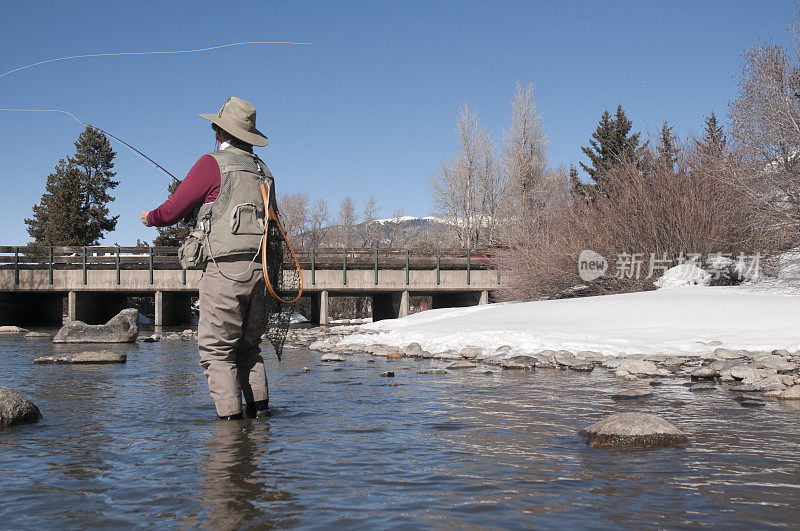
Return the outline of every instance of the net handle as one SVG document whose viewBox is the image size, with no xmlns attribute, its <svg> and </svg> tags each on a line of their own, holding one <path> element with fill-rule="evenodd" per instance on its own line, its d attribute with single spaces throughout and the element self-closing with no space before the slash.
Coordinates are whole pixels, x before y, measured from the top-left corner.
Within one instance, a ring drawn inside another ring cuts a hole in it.
<svg viewBox="0 0 800 531">
<path fill-rule="evenodd" d="M 266 285 L 269 292 L 274 298 L 283 303 L 288 304 L 294 303 L 301 297 L 303 290 L 303 279 L 301 270 L 293 248 L 287 237 L 283 228 L 279 221 L 269 200 L 269 189 L 268 184 L 264 183 L 260 185 L 260 190 L 265 207 L 265 230 L 262 242 L 262 268 Z M 290 300 L 286 300 L 280 297 L 275 291 L 271 283 L 267 270 L 267 244 L 269 221 L 274 221 L 289 249 L 296 269 L 298 273 L 300 286 L 297 296 Z"/>
</svg>

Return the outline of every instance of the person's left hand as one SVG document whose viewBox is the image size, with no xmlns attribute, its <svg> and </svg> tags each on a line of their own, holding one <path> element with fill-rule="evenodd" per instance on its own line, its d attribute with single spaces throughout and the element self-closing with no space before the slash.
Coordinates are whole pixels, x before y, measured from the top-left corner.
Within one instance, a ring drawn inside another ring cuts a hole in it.
<svg viewBox="0 0 800 531">
<path fill-rule="evenodd" d="M 142 211 L 140 215 L 140 219 L 145 226 L 151 226 L 148 222 L 148 216 L 150 212 L 149 210 L 144 210 L 146 211 Z"/>
</svg>

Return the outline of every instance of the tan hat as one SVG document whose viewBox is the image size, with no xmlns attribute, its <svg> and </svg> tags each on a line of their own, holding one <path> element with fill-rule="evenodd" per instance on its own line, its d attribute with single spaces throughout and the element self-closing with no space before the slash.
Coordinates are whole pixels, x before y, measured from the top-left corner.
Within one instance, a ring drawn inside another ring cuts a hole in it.
<svg viewBox="0 0 800 531">
<path fill-rule="evenodd" d="M 267 145 L 269 141 L 267 137 L 257 130 L 255 126 L 256 118 L 256 109 L 251 103 L 243 99 L 236 97 L 230 97 L 217 114 L 200 114 L 200 116 L 211 121 L 222 129 L 239 139 L 249 144 L 262 147 Z"/>
</svg>

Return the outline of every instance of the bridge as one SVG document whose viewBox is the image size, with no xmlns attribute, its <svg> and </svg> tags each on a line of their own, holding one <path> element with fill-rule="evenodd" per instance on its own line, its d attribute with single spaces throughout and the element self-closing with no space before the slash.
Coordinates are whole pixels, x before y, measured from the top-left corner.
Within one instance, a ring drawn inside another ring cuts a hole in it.
<svg viewBox="0 0 800 531">
<path fill-rule="evenodd" d="M 61 325 L 65 312 L 69 320 L 79 320 L 89 323 L 103 323 L 128 305 L 128 297 L 154 297 L 154 321 L 156 326 L 188 324 L 191 320 L 191 300 L 197 297 L 202 270 L 180 268 L 176 247 L 86 247 L 0 246 L 0 325 Z M 304 297 L 310 297 L 311 321 L 328 325 L 330 298 L 342 296 L 371 297 L 373 320 L 402 317 L 409 313 L 410 297 L 415 296 L 430 297 L 433 308 L 487 304 L 490 291 L 500 288 L 502 280 L 490 250 L 380 248 L 376 249 L 302 248 L 296 250 L 304 281 Z"/>
</svg>

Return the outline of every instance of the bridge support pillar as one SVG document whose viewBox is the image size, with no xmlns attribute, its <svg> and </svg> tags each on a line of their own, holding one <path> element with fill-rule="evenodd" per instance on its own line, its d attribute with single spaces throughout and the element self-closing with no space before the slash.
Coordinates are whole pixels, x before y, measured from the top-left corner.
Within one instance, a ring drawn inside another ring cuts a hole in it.
<svg viewBox="0 0 800 531">
<path fill-rule="evenodd" d="M 0 298 L 0 324 L 17 326 L 24 325 L 62 325 L 63 303 L 63 293 L 1 293 Z"/>
<path fill-rule="evenodd" d="M 432 308 L 435 309 L 441 308 L 462 307 L 472 306 L 480 304 L 488 304 L 488 291 L 481 292 L 451 293 L 441 293 L 432 295 Z"/>
<path fill-rule="evenodd" d="M 192 313 L 191 312 L 191 294 L 176 292 L 170 292 L 156 291 L 155 296 L 155 302 L 154 325 L 159 326 L 182 325 L 191 324 Z"/>
<path fill-rule="evenodd" d="M 404 291 L 399 293 L 378 294 L 373 296 L 372 307 L 373 321 L 398 318 L 407 316 L 409 313 L 409 291 Z"/>
<path fill-rule="evenodd" d="M 329 294 L 327 290 L 318 293 L 311 296 L 311 315 L 310 319 L 312 323 L 322 325 L 329 325 Z"/>
<path fill-rule="evenodd" d="M 122 310 L 128 307 L 127 298 L 124 294 L 95 292 L 80 292 L 70 291 L 68 295 L 68 315 L 70 321 L 80 321 L 90 324 L 104 324 Z"/>
</svg>

